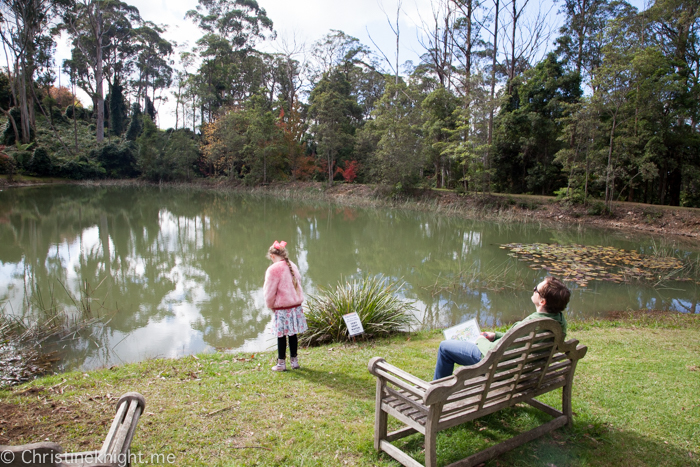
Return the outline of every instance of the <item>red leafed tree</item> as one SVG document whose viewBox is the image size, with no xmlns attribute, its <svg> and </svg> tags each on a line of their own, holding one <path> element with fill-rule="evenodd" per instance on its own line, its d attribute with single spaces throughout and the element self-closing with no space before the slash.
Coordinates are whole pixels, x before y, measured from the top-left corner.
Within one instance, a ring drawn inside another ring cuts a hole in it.
<svg viewBox="0 0 700 467">
<path fill-rule="evenodd" d="M 345 181 L 345 182 L 350 183 L 354 182 L 357 177 L 357 172 L 360 168 L 360 164 L 355 160 L 346 161 L 345 168 L 337 167 L 335 173 L 340 173 Z"/>
</svg>

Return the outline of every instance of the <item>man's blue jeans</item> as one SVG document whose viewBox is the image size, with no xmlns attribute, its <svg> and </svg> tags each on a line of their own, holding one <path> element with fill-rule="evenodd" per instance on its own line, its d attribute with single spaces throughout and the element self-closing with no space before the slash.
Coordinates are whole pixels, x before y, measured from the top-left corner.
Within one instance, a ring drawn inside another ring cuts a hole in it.
<svg viewBox="0 0 700 467">
<path fill-rule="evenodd" d="M 446 340 L 441 342 L 439 347 L 436 366 L 435 370 L 434 379 L 438 379 L 452 375 L 454 368 L 454 364 L 458 364 L 466 366 L 476 364 L 481 360 L 482 356 L 481 352 L 477 346 L 471 342 L 454 340 Z"/>
</svg>

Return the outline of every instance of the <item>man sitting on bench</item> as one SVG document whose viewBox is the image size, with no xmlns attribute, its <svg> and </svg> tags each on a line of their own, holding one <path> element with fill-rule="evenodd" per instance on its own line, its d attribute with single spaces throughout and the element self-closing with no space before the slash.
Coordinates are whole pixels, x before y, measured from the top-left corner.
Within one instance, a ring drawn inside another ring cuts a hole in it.
<svg viewBox="0 0 700 467">
<path fill-rule="evenodd" d="M 447 340 L 441 342 L 438 353 L 434 379 L 439 379 L 453 374 L 454 364 L 465 365 L 474 365 L 480 361 L 505 333 L 497 332 L 482 332 L 480 337 L 473 343 L 467 341 Z M 563 312 L 570 299 L 570 291 L 559 279 L 549 276 L 533 289 L 532 301 L 537 311 L 526 317 L 523 321 L 539 318 L 550 318 L 558 321 L 561 325 L 564 336 L 566 335 L 567 325 Z"/>
</svg>

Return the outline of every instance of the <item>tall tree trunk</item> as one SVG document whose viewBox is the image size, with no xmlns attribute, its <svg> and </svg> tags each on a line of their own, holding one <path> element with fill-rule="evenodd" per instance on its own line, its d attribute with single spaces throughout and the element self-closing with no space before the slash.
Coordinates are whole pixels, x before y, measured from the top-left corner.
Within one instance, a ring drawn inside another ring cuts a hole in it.
<svg viewBox="0 0 700 467">
<path fill-rule="evenodd" d="M 18 85 L 19 91 L 19 103 L 21 119 L 20 125 L 21 129 L 21 142 L 25 144 L 30 142 L 31 136 L 31 126 L 30 121 L 27 88 L 26 63 L 24 57 L 22 57 L 19 62 L 19 67 L 17 75 L 19 79 Z"/>
<path fill-rule="evenodd" d="M 511 49 L 511 61 L 509 69 L 508 84 L 508 95 L 512 95 L 512 82 L 514 78 L 515 68 L 515 46 L 516 42 L 517 22 L 518 18 L 517 9 L 517 5 L 516 0 L 512 0 L 513 13 L 512 14 L 512 33 L 511 40 L 512 38 Z"/>
<path fill-rule="evenodd" d="M 498 21 L 500 6 L 500 0 L 495 0 L 495 10 L 492 58 L 492 65 L 490 81 L 491 86 L 490 95 L 488 133 L 488 147 L 486 157 L 484 164 L 487 176 L 486 187 L 486 191 L 490 193 L 490 179 L 488 171 L 490 164 L 493 136 L 493 129 L 495 106 L 495 96 L 496 74 L 498 38 L 498 33 L 499 25 Z"/>
<path fill-rule="evenodd" d="M 396 29 L 395 33 L 396 37 L 396 58 L 395 56 L 396 63 L 395 70 L 396 74 L 395 81 L 395 85 L 398 86 L 399 80 L 399 49 L 400 51 L 399 44 L 400 32 L 399 25 L 400 13 L 402 5 L 401 0 L 397 1 L 396 22 Z"/>
<path fill-rule="evenodd" d="M 7 117 L 10 124 L 12 126 L 15 138 L 15 141 L 20 141 L 20 138 L 18 129 L 15 121 L 10 112 L 0 108 L 0 111 Z"/>
<path fill-rule="evenodd" d="M 614 138 L 614 134 L 616 126 L 616 121 L 617 111 L 613 115 L 612 123 L 609 141 L 609 145 L 607 166 L 606 173 L 606 181 L 605 198 L 606 206 L 610 211 L 612 207 L 613 190 L 612 183 L 614 183 L 613 171 L 612 164 L 612 158 Z"/>
<path fill-rule="evenodd" d="M 99 144 L 104 140 L 104 106 L 103 83 L 103 59 L 102 42 L 103 38 L 102 27 L 102 13 L 98 3 L 96 2 L 97 13 L 96 14 L 96 37 L 97 41 L 95 75 L 96 84 L 97 104 L 96 139 Z"/>
<path fill-rule="evenodd" d="M 332 185 L 333 180 L 332 173 L 332 158 L 330 150 L 327 154 L 328 174 L 328 186 L 331 187 Z"/>
</svg>

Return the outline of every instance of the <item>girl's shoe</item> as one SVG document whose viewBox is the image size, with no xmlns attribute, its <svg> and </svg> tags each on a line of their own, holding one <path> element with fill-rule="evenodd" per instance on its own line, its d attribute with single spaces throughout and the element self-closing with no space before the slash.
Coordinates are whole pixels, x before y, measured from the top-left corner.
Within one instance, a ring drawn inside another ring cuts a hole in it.
<svg viewBox="0 0 700 467">
<path fill-rule="evenodd" d="M 291 357 L 290 362 L 291 360 L 291 365 L 292 369 L 297 370 L 295 369 L 300 369 L 300 363 L 299 365 L 298 357 Z"/>
<path fill-rule="evenodd" d="M 285 360 L 279 359 L 277 360 L 277 364 L 270 369 L 273 371 L 286 371 L 286 365 Z"/>
</svg>

